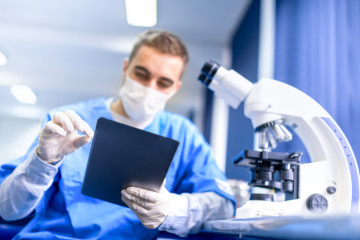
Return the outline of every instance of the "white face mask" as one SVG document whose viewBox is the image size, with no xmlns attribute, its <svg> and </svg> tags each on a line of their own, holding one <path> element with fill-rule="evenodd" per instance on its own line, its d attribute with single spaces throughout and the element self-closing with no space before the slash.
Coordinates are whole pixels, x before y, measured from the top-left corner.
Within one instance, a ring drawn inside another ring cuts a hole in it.
<svg viewBox="0 0 360 240">
<path fill-rule="evenodd" d="M 167 95 L 155 90 L 151 88 L 146 87 L 127 76 L 124 84 L 119 93 L 124 108 L 127 115 L 134 121 L 139 122 L 147 121 L 153 118 L 156 114 L 164 109 L 166 103 L 171 97 L 174 93 Z"/>
</svg>

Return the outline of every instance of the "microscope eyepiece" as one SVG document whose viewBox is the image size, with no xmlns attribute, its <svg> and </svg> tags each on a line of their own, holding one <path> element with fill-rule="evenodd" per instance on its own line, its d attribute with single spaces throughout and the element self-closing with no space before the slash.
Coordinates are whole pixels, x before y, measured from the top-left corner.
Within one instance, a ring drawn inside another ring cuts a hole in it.
<svg viewBox="0 0 360 240">
<path fill-rule="evenodd" d="M 208 87 L 212 80 L 212 79 L 207 77 L 205 74 L 201 73 L 198 78 L 199 81 L 203 83 L 206 87 Z"/>
<path fill-rule="evenodd" d="M 207 61 L 203 66 L 201 70 L 201 73 L 199 77 L 198 78 L 204 85 L 209 86 L 213 78 L 220 66 L 219 64 L 211 60 L 209 61 Z"/>
<path fill-rule="evenodd" d="M 215 61 L 209 60 L 202 66 L 201 73 L 197 79 L 202 82 L 205 86 L 214 92 L 216 96 L 222 98 L 231 106 L 236 109 L 250 91 L 252 88 L 253 84 L 242 76 L 233 70 L 229 70 L 221 66 Z"/>
<path fill-rule="evenodd" d="M 207 76 L 208 77 L 212 79 L 216 73 L 217 71 L 220 66 L 219 64 L 214 61 L 211 60 L 206 62 L 201 70 L 201 72 Z"/>
<path fill-rule="evenodd" d="M 219 64 L 211 60 L 205 63 L 201 70 L 201 73 L 199 77 L 198 78 L 200 82 L 201 82 L 207 87 L 209 86 L 212 80 L 220 66 Z"/>
</svg>

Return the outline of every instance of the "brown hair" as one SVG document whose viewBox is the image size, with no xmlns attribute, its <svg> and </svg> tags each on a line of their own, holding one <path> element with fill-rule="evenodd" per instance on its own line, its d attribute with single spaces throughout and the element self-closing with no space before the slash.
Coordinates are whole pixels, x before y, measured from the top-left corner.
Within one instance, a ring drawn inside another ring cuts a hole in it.
<svg viewBox="0 0 360 240">
<path fill-rule="evenodd" d="M 162 53 L 168 54 L 181 57 L 184 63 L 185 67 L 188 62 L 189 58 L 187 50 L 184 44 L 180 39 L 180 38 L 173 34 L 163 30 L 154 29 L 143 32 L 139 35 L 134 45 L 129 57 L 129 62 L 131 62 L 134 57 L 137 53 L 141 46 L 148 46 L 154 48 Z"/>
</svg>

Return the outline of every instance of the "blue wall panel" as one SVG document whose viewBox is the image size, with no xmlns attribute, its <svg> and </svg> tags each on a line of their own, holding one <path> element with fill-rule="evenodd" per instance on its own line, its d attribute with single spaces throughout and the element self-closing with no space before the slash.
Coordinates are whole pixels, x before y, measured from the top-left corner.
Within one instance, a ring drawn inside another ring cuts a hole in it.
<svg viewBox="0 0 360 240">
<path fill-rule="evenodd" d="M 232 45 L 233 52 L 232 63 L 232 69 L 238 72 L 250 81 L 257 82 L 259 37 L 260 11 L 260 0 L 253 0 L 246 15 L 233 38 Z M 226 174 L 229 179 L 241 179 L 249 181 L 250 179 L 250 173 L 247 168 L 234 166 L 232 162 L 232 158 L 241 151 L 245 149 L 253 149 L 253 137 L 254 131 L 250 120 L 244 116 L 244 106 L 243 102 L 237 110 L 230 108 L 229 117 L 229 125 L 227 151 Z"/>
</svg>

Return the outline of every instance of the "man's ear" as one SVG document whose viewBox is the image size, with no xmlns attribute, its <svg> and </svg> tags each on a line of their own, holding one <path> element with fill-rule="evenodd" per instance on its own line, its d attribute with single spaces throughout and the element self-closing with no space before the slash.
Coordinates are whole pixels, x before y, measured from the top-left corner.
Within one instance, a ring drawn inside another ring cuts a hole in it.
<svg viewBox="0 0 360 240">
<path fill-rule="evenodd" d="M 123 73 L 125 74 L 128 68 L 129 60 L 127 57 L 125 60 L 124 58 L 123 67 Z"/>
<path fill-rule="evenodd" d="M 176 91 L 174 92 L 176 92 L 180 89 L 182 85 L 182 81 L 178 81 L 175 83 L 175 87 Z"/>
</svg>

